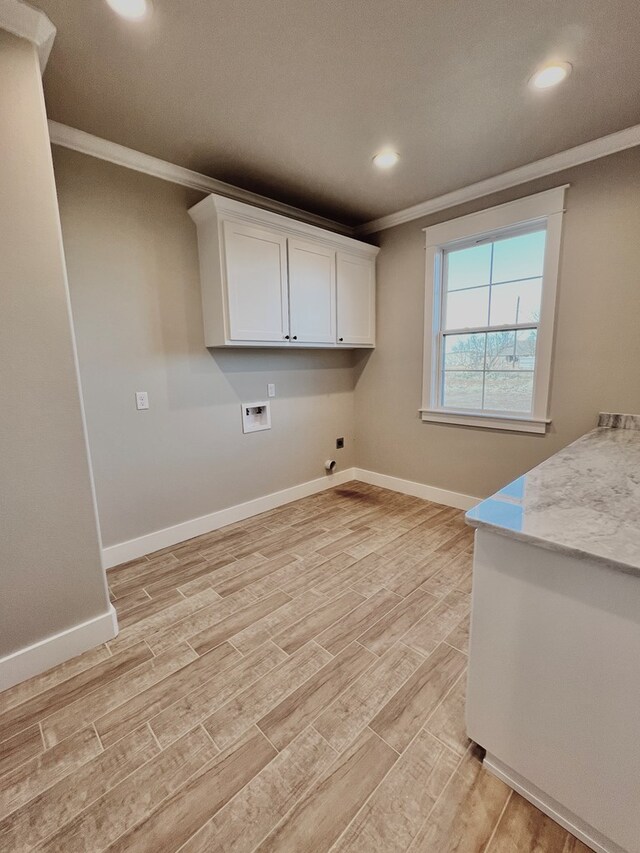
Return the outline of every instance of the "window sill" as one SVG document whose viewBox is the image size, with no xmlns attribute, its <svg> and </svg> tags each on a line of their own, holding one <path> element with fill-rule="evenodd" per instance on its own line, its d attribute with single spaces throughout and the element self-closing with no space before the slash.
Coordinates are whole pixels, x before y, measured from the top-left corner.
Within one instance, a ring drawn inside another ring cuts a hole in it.
<svg viewBox="0 0 640 853">
<path fill-rule="evenodd" d="M 421 409 L 420 414 L 423 422 L 452 424 L 480 428 L 522 432 L 537 434 L 545 434 L 550 420 L 512 416 L 503 416 L 458 412 L 451 410 L 441 410 Z"/>
</svg>

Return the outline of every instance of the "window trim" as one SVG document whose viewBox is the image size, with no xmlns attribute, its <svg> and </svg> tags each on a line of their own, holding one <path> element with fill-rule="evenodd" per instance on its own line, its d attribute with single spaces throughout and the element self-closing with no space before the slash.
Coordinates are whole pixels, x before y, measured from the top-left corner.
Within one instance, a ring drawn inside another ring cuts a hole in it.
<svg viewBox="0 0 640 853">
<path fill-rule="evenodd" d="M 544 434 L 549 423 L 549 399 L 558 278 L 565 192 L 569 184 L 423 229 L 426 243 L 423 397 L 420 412 L 422 421 Z M 490 239 L 509 230 L 527 232 L 537 225 L 546 228 L 546 235 L 541 308 L 537 336 L 532 413 L 524 415 L 500 412 L 484 412 L 442 407 L 438 405 L 438 389 L 440 378 L 440 363 L 439 342 L 441 330 L 442 282 L 442 264 L 445 249 L 451 249 L 454 244 Z"/>
</svg>

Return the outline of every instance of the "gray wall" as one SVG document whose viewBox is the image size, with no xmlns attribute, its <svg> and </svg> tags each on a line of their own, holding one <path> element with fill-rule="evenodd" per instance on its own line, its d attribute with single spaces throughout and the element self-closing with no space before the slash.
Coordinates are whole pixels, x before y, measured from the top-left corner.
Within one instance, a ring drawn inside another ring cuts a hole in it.
<svg viewBox="0 0 640 853">
<path fill-rule="evenodd" d="M 0 266 L 2 273 L 0 292 L 0 484 L 0 657 L 108 611 L 108 599 L 99 557 L 99 545 L 79 397 L 57 205 L 38 60 L 33 46 L 0 30 L 0 153 Z"/>
<path fill-rule="evenodd" d="M 475 496 L 488 495 L 593 427 L 599 410 L 640 412 L 640 147 L 500 194 L 379 233 L 377 348 L 369 357 L 361 356 L 357 362 L 356 417 L 357 463 L 359 467 Z M 568 182 L 560 274 L 550 412 L 553 421 L 547 435 L 540 436 L 420 422 L 418 411 L 421 404 L 424 288 L 424 235 L 421 228 L 452 218 Z"/>
<path fill-rule="evenodd" d="M 56 147 L 54 161 L 102 536 L 105 547 L 324 475 L 323 461 L 331 455 L 342 469 L 354 465 L 354 373 L 352 352 L 299 352 L 207 350 L 203 342 L 196 231 L 186 210 L 202 196 L 177 186 Z M 269 382 L 276 383 L 277 396 L 272 402 L 272 430 L 244 436 L 241 431 L 240 402 L 265 399 Z M 149 392 L 150 411 L 136 412 L 133 393 L 139 389 Z M 335 438 L 345 436 L 346 449 L 335 452 Z"/>
<path fill-rule="evenodd" d="M 195 228 L 186 211 L 201 196 L 167 183 L 56 147 L 54 159 L 103 540 L 108 546 L 321 476 L 324 458 L 335 455 L 341 468 L 354 466 L 480 497 L 489 494 L 594 426 L 598 410 L 640 411 L 640 336 L 637 331 L 640 303 L 640 148 L 381 233 L 378 266 L 378 345 L 373 353 L 207 350 L 203 344 Z M 418 412 L 421 401 L 424 283 L 424 226 L 568 182 L 551 395 L 552 425 L 546 437 L 420 422 Z M 272 431 L 244 436 L 240 428 L 240 402 L 264 398 L 268 381 L 277 383 Z M 138 413 L 133 403 L 136 389 L 150 392 L 151 411 Z M 335 454 L 333 440 L 344 434 L 347 448 Z"/>
</svg>

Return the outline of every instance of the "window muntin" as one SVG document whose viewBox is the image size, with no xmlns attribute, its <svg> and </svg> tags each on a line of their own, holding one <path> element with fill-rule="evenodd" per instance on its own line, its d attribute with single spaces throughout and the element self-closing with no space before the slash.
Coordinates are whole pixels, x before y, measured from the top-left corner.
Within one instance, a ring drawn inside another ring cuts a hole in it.
<svg viewBox="0 0 640 853">
<path fill-rule="evenodd" d="M 546 235 L 546 226 L 539 224 L 528 228 L 509 228 L 485 238 L 443 247 L 440 266 L 441 323 L 439 333 L 438 407 L 451 410 L 528 416 L 533 412 L 537 333 L 540 320 Z"/>
</svg>

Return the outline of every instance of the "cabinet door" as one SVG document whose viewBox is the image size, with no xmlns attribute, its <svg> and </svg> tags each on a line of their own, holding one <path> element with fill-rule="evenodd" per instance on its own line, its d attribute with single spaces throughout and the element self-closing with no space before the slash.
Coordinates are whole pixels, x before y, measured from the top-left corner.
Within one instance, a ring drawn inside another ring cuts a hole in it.
<svg viewBox="0 0 640 853">
<path fill-rule="evenodd" d="M 337 329 L 338 343 L 365 345 L 375 343 L 375 260 L 342 252 L 337 252 Z"/>
<path fill-rule="evenodd" d="M 288 241 L 289 263 L 289 299 L 291 339 L 299 342 L 322 343 L 336 343 L 336 268 L 335 249 L 292 238 Z"/>
<path fill-rule="evenodd" d="M 286 260 L 286 237 L 261 227 L 226 221 L 223 223 L 229 336 L 230 340 L 283 342 L 288 334 L 287 267 Z"/>
</svg>

